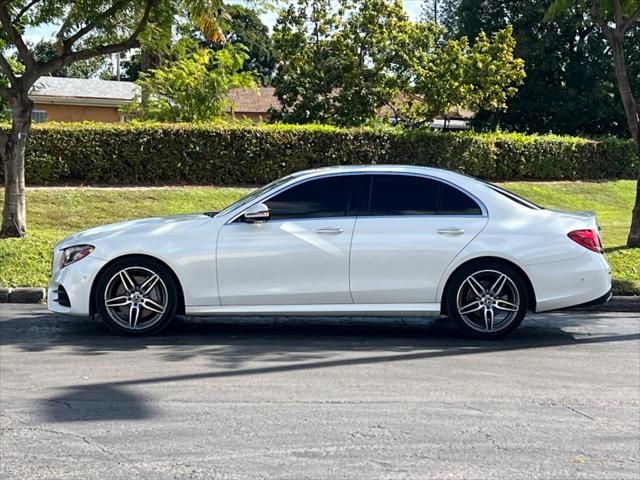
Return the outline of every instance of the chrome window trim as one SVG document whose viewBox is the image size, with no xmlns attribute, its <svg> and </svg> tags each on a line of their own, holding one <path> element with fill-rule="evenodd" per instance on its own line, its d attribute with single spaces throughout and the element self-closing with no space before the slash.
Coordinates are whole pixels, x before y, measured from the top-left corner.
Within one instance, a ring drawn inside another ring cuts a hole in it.
<svg viewBox="0 0 640 480">
<path fill-rule="evenodd" d="M 446 179 L 432 175 L 413 172 L 393 171 L 388 171 L 379 170 L 369 172 L 365 171 L 351 172 L 334 172 L 307 177 L 296 181 L 295 178 L 290 182 L 278 187 L 275 191 L 266 193 L 247 206 L 243 207 L 240 212 L 230 212 L 231 219 L 224 223 L 226 225 L 234 222 L 249 208 L 258 203 L 263 203 L 280 193 L 286 190 L 310 181 L 339 176 L 350 175 L 396 175 L 417 177 L 442 182 L 456 189 L 472 198 L 480 207 L 481 211 L 481 215 L 440 215 L 436 214 L 412 215 L 380 215 L 372 216 L 364 215 L 356 216 L 352 215 L 348 216 L 330 217 L 305 217 L 276 220 L 269 220 L 270 222 L 283 221 L 319 220 L 323 219 L 366 218 L 423 218 L 427 217 L 440 218 L 488 218 L 489 214 L 486 205 L 475 195 L 463 188 Z"/>
</svg>

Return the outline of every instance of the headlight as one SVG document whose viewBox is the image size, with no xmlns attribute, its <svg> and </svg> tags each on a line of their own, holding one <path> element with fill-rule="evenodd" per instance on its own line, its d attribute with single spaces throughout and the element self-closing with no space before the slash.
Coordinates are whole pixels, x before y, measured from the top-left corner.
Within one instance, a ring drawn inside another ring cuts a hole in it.
<svg viewBox="0 0 640 480">
<path fill-rule="evenodd" d="M 94 251 L 94 246 L 90 245 L 78 245 L 63 249 L 62 252 L 60 267 L 63 268 L 84 258 Z"/>
</svg>

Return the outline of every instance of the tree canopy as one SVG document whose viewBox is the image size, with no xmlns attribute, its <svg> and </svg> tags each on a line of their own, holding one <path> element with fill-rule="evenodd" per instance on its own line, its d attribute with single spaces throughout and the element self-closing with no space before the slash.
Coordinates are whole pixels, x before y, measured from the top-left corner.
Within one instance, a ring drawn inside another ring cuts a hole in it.
<svg viewBox="0 0 640 480">
<path fill-rule="evenodd" d="M 143 105 L 138 99 L 131 103 L 127 111 L 145 120 L 154 120 L 166 122 L 204 122 L 214 120 L 222 116 L 226 108 L 233 107 L 227 95 L 232 88 L 248 88 L 256 86 L 251 73 L 241 70 L 247 57 L 243 47 L 228 44 L 223 48 L 216 51 L 203 48 L 185 52 L 170 62 L 166 62 L 161 66 L 146 73 L 141 73 L 137 84 L 148 94 L 148 100 Z"/>
<path fill-rule="evenodd" d="M 411 124 L 428 122 L 456 107 L 499 109 L 504 107 L 506 99 L 513 94 L 524 76 L 522 61 L 513 56 L 515 42 L 508 28 L 492 36 L 479 35 L 475 42 L 464 38 L 453 40 L 445 39 L 443 30 L 430 21 L 412 22 L 407 16 L 400 0 L 382 0 L 346 1 L 336 4 L 328 0 L 298 0 L 282 12 L 274 29 L 274 41 L 279 61 L 273 84 L 282 106 L 281 120 L 297 123 L 323 122 L 341 125 L 360 125 L 374 119 L 382 106 L 389 105 L 395 113 L 396 120 Z"/>
<path fill-rule="evenodd" d="M 445 0 L 443 16 L 452 28 L 454 37 L 476 37 L 481 30 L 491 34 L 511 24 L 516 41 L 515 55 L 524 60 L 527 76 L 518 92 L 506 102 L 508 108 L 494 111 L 480 111 L 473 121 L 477 127 L 490 130 L 499 127 L 504 129 L 530 132 L 598 135 L 608 133 L 626 136 L 627 128 L 624 111 L 620 108 L 621 100 L 615 81 L 610 48 L 592 21 L 588 10 L 571 8 L 563 15 L 555 17 L 553 21 L 543 21 L 547 9 L 553 2 L 548 0 Z M 640 44 L 640 30 L 629 30 L 626 37 L 629 78 L 635 91 L 640 91 L 640 48 L 630 48 Z"/>
<path fill-rule="evenodd" d="M 272 39 L 269 30 L 259 17 L 256 10 L 247 8 L 241 5 L 229 5 L 225 7 L 228 16 L 222 24 L 225 32 L 226 42 L 235 45 L 244 45 L 247 58 L 241 71 L 251 72 L 260 84 L 266 86 L 270 84 L 275 68 L 276 61 Z M 203 46 L 216 50 L 225 47 L 219 42 L 214 42 L 203 39 Z"/>
<path fill-rule="evenodd" d="M 49 75 L 57 77 L 88 78 L 99 76 L 103 76 L 106 78 L 111 78 L 111 69 L 112 65 L 109 57 L 104 57 L 100 56 L 72 63 L 61 67 L 50 72 Z M 54 41 L 48 40 L 42 40 L 31 46 L 35 61 L 45 62 L 56 57 L 57 53 L 57 47 Z M 13 55 L 16 60 L 17 55 Z"/>
<path fill-rule="evenodd" d="M 221 21 L 221 26 L 224 30 L 224 35 L 213 39 L 207 38 L 199 30 L 197 25 L 186 25 L 181 34 L 182 38 L 189 37 L 199 42 L 201 47 L 212 50 L 218 50 L 224 48 L 228 44 L 244 46 L 247 58 L 243 65 L 242 70 L 253 74 L 256 79 L 261 85 L 266 86 L 270 84 L 275 68 L 275 57 L 272 38 L 267 27 L 261 20 L 256 10 L 239 5 L 226 5 L 224 17 Z M 142 60 L 140 52 L 136 52 L 122 62 L 123 79 L 130 81 L 137 80 L 142 69 L 141 64 Z M 158 63 L 162 63 L 162 60 L 171 60 L 171 52 L 164 51 Z"/>
</svg>

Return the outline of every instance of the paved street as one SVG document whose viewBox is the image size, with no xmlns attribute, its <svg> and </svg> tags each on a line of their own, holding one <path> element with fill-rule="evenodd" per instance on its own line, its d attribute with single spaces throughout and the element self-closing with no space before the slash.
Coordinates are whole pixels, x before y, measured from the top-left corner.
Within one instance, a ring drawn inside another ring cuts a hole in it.
<svg viewBox="0 0 640 480">
<path fill-rule="evenodd" d="M 1 479 L 132 479 L 285 478 L 291 479 L 354 478 L 433 478 L 638 479 L 640 468 L 640 322 L 637 314 L 595 314 L 573 313 L 532 316 L 513 336 L 498 342 L 469 341 L 458 337 L 443 319 L 244 319 L 240 320 L 184 319 L 159 337 L 136 339 L 113 336 L 97 321 L 52 316 L 41 306 L 1 305 L 0 329 Z"/>
</svg>

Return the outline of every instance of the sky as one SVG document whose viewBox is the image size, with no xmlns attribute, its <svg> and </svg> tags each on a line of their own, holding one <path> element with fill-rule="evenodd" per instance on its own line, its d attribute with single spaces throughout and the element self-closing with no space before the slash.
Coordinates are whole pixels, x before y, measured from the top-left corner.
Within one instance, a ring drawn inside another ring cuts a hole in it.
<svg viewBox="0 0 640 480">
<path fill-rule="evenodd" d="M 24 35 L 25 40 L 33 43 L 37 43 L 43 39 L 50 39 L 57 30 L 57 25 L 44 25 L 37 28 L 28 29 Z M 417 20 L 419 16 L 423 0 L 403 0 L 404 7 L 408 14 L 412 19 Z M 261 18 L 264 23 L 271 29 L 275 23 L 277 16 L 277 12 L 270 12 L 262 15 Z M 228 0 L 228 3 L 246 3 L 242 0 Z"/>
</svg>

